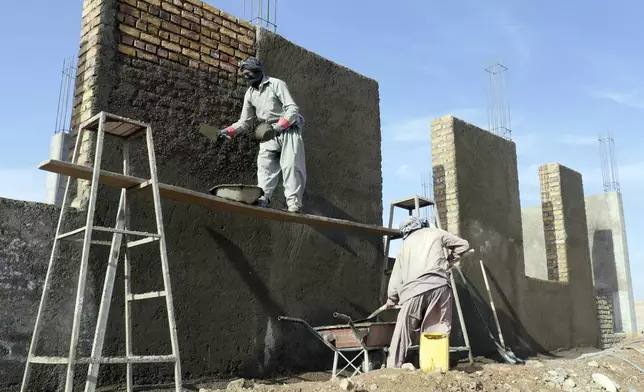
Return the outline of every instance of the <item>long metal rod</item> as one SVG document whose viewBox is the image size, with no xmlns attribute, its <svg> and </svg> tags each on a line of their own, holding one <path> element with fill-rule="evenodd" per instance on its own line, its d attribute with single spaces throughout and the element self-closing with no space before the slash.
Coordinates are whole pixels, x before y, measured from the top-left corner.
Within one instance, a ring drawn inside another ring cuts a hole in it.
<svg viewBox="0 0 644 392">
<path fill-rule="evenodd" d="M 125 344 L 126 356 L 133 357 L 131 338 L 132 340 L 131 307 L 129 297 L 131 294 L 131 276 L 130 263 L 131 257 L 129 243 L 126 248 L 124 258 L 124 304 L 125 338 Z M 126 140 L 123 147 L 123 174 L 128 176 L 132 173 L 129 161 L 130 153 L 130 141 Z M 126 392 L 133 392 L 133 374 L 132 363 L 126 364 Z M 126 197 L 124 200 L 125 222 L 125 229 L 130 230 L 130 221 L 129 204 L 126 190 Z"/>
<path fill-rule="evenodd" d="M 176 392 L 181 392 L 181 370 L 177 332 L 172 294 L 171 285 L 164 230 L 157 170 L 152 132 L 151 128 L 149 125 L 146 130 L 146 136 L 151 177 L 153 184 L 152 189 L 157 228 L 157 231 L 160 236 L 159 241 L 160 254 L 163 273 L 164 288 L 167 294 L 165 297 L 166 301 L 168 320 L 172 350 L 173 354 L 176 358 L 175 367 L 175 386 Z"/>
<path fill-rule="evenodd" d="M 490 305 L 495 321 L 499 337 L 500 343 L 505 350 L 506 347 L 497 314 L 492 295 L 488 281 L 486 270 L 484 264 L 482 260 L 480 260 L 480 265 L 486 288 L 489 299 Z"/>
<path fill-rule="evenodd" d="M 114 285 L 120 253 L 123 234 L 118 232 L 114 232 L 112 238 L 112 242 L 110 250 L 110 254 L 107 265 L 102 295 L 100 304 L 92 349 L 91 354 L 91 358 L 100 359 L 102 355 L 104 341 Z M 85 388 L 85 392 L 91 392 L 95 391 L 99 373 L 100 363 L 89 365 Z M 126 193 L 126 189 L 122 189 L 118 209 L 115 228 L 123 231 L 125 224 L 124 209 Z"/>
<path fill-rule="evenodd" d="M 73 386 L 75 366 L 75 362 L 80 331 L 80 325 L 83 307 L 88 264 L 89 258 L 90 244 L 92 233 L 97 193 L 99 185 L 99 179 L 104 136 L 105 118 L 105 114 L 101 114 L 98 131 L 95 157 L 86 225 L 79 274 L 79 280 L 77 289 L 69 352 L 69 361 L 67 367 L 67 374 L 65 388 L 65 392 L 73 392 Z"/>
<path fill-rule="evenodd" d="M 454 278 L 453 273 L 450 273 L 450 278 L 455 302 L 459 319 L 460 326 L 462 331 L 463 335 L 464 342 L 468 352 L 468 359 L 470 364 L 473 364 L 473 357 L 470 344 L 469 337 L 465 323 L 464 319 L 457 287 Z M 459 272 L 461 270 L 456 267 Z"/>
<path fill-rule="evenodd" d="M 31 361 L 35 355 L 42 326 L 42 320 L 44 309 L 46 305 L 51 284 L 54 265 L 60 243 L 58 239 L 62 229 L 69 196 L 69 192 L 71 187 L 72 177 L 68 175 L 67 179 L 61 208 L 54 238 L 52 249 L 43 287 L 41 298 L 37 313 L 36 320 L 24 372 L 21 388 L 21 392 L 27 392 L 31 368 Z M 78 131 L 71 162 L 75 163 L 78 158 L 83 132 L 82 127 Z"/>
</svg>

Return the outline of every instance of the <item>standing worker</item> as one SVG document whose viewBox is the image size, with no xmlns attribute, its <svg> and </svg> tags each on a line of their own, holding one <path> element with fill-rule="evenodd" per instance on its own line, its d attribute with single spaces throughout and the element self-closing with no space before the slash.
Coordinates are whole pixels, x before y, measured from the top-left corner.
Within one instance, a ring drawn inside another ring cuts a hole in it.
<svg viewBox="0 0 644 392">
<path fill-rule="evenodd" d="M 387 306 L 389 309 L 397 304 L 402 304 L 397 320 L 390 347 L 387 368 L 400 368 L 406 360 L 408 349 L 421 333 L 430 332 L 449 334 L 451 330 L 452 312 L 452 296 L 448 268 L 447 254 L 460 256 L 469 249 L 469 242 L 446 231 L 431 227 L 426 219 L 411 216 L 401 223 L 400 230 L 403 236 L 403 242 L 398 253 L 389 282 Z"/>
<path fill-rule="evenodd" d="M 258 200 L 260 206 L 267 207 L 278 182 L 280 171 L 282 172 L 286 202 L 289 212 L 300 213 L 302 208 L 303 196 L 306 183 L 305 151 L 302 136 L 302 131 L 304 120 L 284 81 L 265 75 L 261 61 L 253 57 L 249 57 L 240 64 L 240 69 L 249 87 L 245 94 L 242 110 L 239 120 L 230 126 L 220 131 L 221 136 L 227 138 L 233 137 L 240 132 L 249 130 L 253 119 L 271 124 L 275 135 L 271 140 L 261 143 L 257 160 L 257 168 L 258 186 L 264 191 L 264 195 Z"/>
</svg>

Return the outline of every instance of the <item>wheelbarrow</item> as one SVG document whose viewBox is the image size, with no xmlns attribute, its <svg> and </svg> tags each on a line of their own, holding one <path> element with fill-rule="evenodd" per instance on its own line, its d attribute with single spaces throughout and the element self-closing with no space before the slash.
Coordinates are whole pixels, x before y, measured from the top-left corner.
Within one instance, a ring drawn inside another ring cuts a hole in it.
<svg viewBox="0 0 644 392">
<path fill-rule="evenodd" d="M 332 372 L 332 379 L 343 373 L 346 369 L 353 370 L 351 377 L 374 369 L 370 364 L 370 353 L 375 351 L 381 353 L 383 360 L 386 356 L 386 351 L 391 341 L 396 322 L 369 322 L 365 319 L 355 322 L 348 316 L 337 312 L 332 315 L 345 322 L 342 324 L 313 327 L 304 320 L 299 318 L 279 316 L 278 320 L 300 324 L 304 326 L 319 340 L 334 352 L 334 356 Z M 338 363 L 340 358 L 348 363 L 338 371 Z M 356 363 L 361 357 L 363 360 L 362 365 Z"/>
</svg>

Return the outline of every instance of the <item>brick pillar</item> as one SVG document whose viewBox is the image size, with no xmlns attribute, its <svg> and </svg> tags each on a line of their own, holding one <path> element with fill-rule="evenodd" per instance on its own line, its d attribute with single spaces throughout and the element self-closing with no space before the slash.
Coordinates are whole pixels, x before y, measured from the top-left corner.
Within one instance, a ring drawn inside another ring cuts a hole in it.
<svg viewBox="0 0 644 392">
<path fill-rule="evenodd" d="M 564 282 L 568 282 L 568 268 L 566 246 L 566 235 L 561 184 L 561 165 L 554 163 L 540 166 L 539 171 L 539 176 L 541 188 L 542 210 L 544 225 L 544 231 L 546 250 L 547 272 L 548 280 Z"/>
<path fill-rule="evenodd" d="M 455 145 L 454 132 L 454 117 L 450 116 L 445 116 L 432 121 L 431 128 L 432 154 L 433 180 L 434 198 L 436 203 L 436 207 L 440 217 L 440 223 L 442 228 L 456 234 L 459 234 L 459 214 L 456 167 Z"/>
</svg>

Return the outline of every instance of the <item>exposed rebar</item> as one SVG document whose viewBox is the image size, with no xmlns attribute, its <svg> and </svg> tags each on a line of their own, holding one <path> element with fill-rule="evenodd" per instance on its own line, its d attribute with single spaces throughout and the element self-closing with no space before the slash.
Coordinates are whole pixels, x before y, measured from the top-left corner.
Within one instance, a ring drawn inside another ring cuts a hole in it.
<svg viewBox="0 0 644 392">
<path fill-rule="evenodd" d="M 604 130 L 606 131 L 601 132 L 598 139 L 599 141 L 600 156 L 603 186 L 605 192 L 620 192 L 620 188 L 618 168 L 616 161 L 614 142 L 612 135 L 609 129 Z"/>
<path fill-rule="evenodd" d="M 507 70 L 509 69 L 499 62 L 491 63 L 484 69 L 487 73 L 487 86 L 486 90 L 488 121 L 488 128 L 489 132 L 505 138 L 511 140 L 510 106 L 507 97 Z"/>
</svg>

